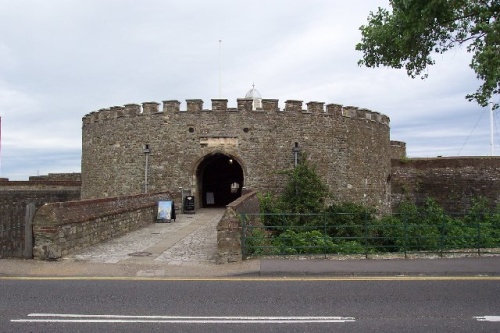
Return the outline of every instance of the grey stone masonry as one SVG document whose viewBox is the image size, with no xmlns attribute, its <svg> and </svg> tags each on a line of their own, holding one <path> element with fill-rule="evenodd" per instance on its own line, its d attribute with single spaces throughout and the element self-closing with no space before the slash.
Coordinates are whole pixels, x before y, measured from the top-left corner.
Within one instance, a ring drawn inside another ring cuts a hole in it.
<svg viewBox="0 0 500 333">
<path fill-rule="evenodd" d="M 262 192 L 272 191 L 277 194 L 283 187 L 285 177 L 282 171 L 293 168 L 294 158 L 292 150 L 297 143 L 301 154 L 307 156 L 331 191 L 330 202 L 354 202 L 373 207 L 382 212 L 390 211 L 391 186 L 389 181 L 391 170 L 390 162 L 391 152 L 389 118 L 377 112 L 350 106 L 346 107 L 336 104 L 328 104 L 318 101 L 308 102 L 305 110 L 301 100 L 286 100 L 283 112 L 278 105 L 278 99 L 262 99 L 262 110 L 251 110 L 251 100 L 238 98 L 236 108 L 228 107 L 228 99 L 212 99 L 212 109 L 204 109 L 202 99 L 187 99 L 184 110 L 177 100 L 164 100 L 162 111 L 158 111 L 158 102 L 143 103 L 141 112 L 139 105 L 129 104 L 124 106 L 123 117 L 110 116 L 108 109 L 90 113 L 83 118 L 82 141 L 82 199 L 119 196 L 143 193 L 145 186 L 145 157 L 142 149 L 147 143 L 150 148 L 147 173 L 148 189 L 153 192 L 169 191 L 176 194 L 176 200 L 181 199 L 179 188 L 188 189 L 198 203 L 202 201 L 202 175 L 205 161 L 214 155 L 228 156 L 242 167 L 243 183 L 239 186 Z"/>
</svg>

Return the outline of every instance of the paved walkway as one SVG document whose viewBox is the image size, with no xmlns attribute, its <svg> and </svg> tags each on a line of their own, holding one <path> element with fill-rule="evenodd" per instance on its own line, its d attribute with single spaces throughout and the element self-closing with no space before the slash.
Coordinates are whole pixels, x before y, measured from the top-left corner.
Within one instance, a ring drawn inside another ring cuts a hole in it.
<svg viewBox="0 0 500 333">
<path fill-rule="evenodd" d="M 203 209 L 194 214 L 179 214 L 176 222 L 162 223 L 155 223 L 126 235 L 72 254 L 62 258 L 66 260 L 94 263 L 102 263 L 113 264 L 121 262 L 151 264 L 155 263 L 175 266 L 195 264 L 215 264 L 217 247 L 216 227 L 224 212 L 224 209 Z"/>
</svg>

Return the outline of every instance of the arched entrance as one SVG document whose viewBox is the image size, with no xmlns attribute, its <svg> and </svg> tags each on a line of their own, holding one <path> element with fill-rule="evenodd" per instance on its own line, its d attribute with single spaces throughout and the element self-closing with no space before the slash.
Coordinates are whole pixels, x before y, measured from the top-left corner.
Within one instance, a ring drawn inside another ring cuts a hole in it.
<svg viewBox="0 0 500 333">
<path fill-rule="evenodd" d="M 196 175 L 200 197 L 202 207 L 223 207 L 241 196 L 243 184 L 243 170 L 240 164 L 232 157 L 221 153 L 217 153 L 206 157 L 199 165 L 197 169 Z"/>
</svg>

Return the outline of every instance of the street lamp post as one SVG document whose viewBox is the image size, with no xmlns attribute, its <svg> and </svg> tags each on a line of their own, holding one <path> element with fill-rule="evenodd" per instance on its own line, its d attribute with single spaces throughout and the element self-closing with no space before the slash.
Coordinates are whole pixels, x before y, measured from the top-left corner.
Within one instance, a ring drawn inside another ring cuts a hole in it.
<svg viewBox="0 0 500 333">
<path fill-rule="evenodd" d="M 144 192 L 147 193 L 148 193 L 148 175 L 149 161 L 150 149 L 149 144 L 145 144 L 143 150 L 143 152 L 145 156 L 145 169 Z"/>
<path fill-rule="evenodd" d="M 300 151 L 300 149 L 298 145 L 298 142 L 295 142 L 295 144 L 292 150 L 294 157 L 294 167 L 297 167 L 298 163 L 298 159 Z"/>
<path fill-rule="evenodd" d="M 185 213 L 184 212 L 184 189 L 183 187 L 179 187 L 179 188 L 181 195 L 181 214 Z"/>
</svg>

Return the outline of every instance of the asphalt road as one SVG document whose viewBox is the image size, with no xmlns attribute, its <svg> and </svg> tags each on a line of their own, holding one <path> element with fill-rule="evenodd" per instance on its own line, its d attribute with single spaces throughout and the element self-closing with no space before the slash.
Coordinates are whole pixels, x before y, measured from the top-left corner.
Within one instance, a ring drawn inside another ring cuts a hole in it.
<svg viewBox="0 0 500 333">
<path fill-rule="evenodd" d="M 500 332 L 500 279 L 485 280 L 478 278 L 455 278 L 422 280 L 417 278 L 385 280 L 381 279 L 327 279 L 308 280 L 294 279 L 174 280 L 162 280 L 150 281 L 127 279 L 119 280 L 88 280 L 76 279 L 40 280 L 0 279 L 0 332 L 239 332 L 427 332 Z"/>
</svg>

